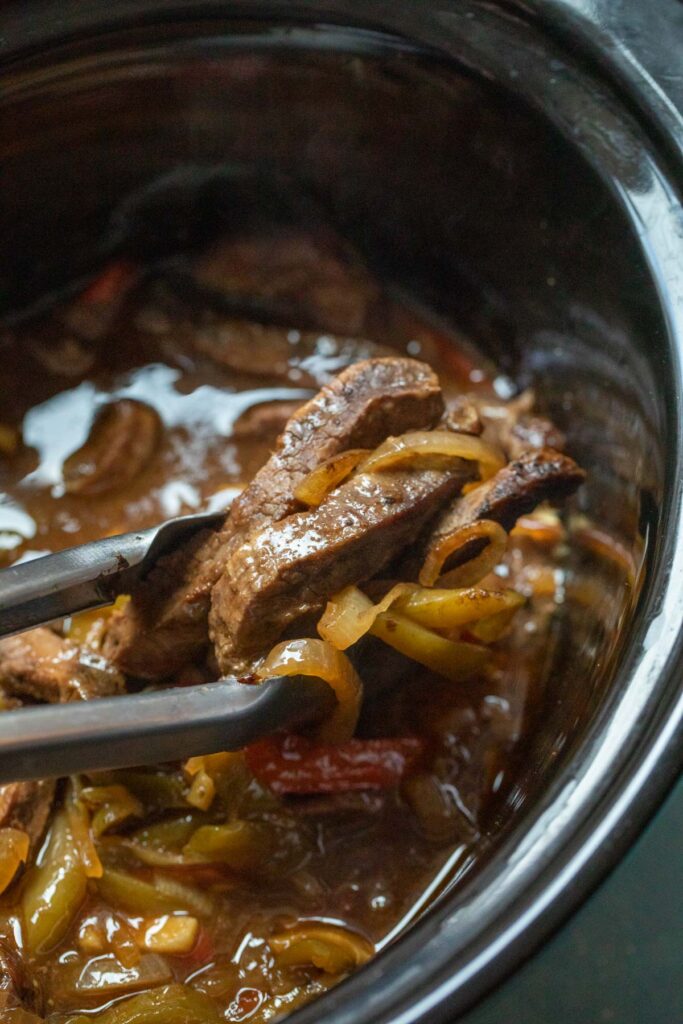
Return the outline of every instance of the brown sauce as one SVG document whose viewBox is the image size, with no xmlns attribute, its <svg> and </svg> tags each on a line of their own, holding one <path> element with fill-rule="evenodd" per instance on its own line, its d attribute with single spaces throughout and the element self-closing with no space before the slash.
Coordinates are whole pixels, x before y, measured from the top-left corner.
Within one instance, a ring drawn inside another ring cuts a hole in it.
<svg viewBox="0 0 683 1024">
<path fill-rule="evenodd" d="M 155 888 L 165 879 L 167 903 L 200 922 L 189 951 L 156 954 L 139 936 L 166 914 L 105 898 L 96 878 L 89 879 L 76 913 L 59 939 L 31 952 L 27 941 L 26 892 L 36 869 L 25 870 L 0 899 L 0 944 L 22 965 L 18 995 L 26 1009 L 53 1024 L 66 1024 L 79 1012 L 109 1007 L 104 1020 L 125 1024 L 126 996 L 166 985 L 185 982 L 193 992 L 206 993 L 224 1020 L 263 1022 L 317 995 L 349 971 L 343 956 L 335 967 L 282 964 L 268 938 L 297 923 L 346 928 L 362 948 L 381 949 L 423 910 L 440 890 L 466 875 L 489 847 L 495 808 L 514 784 L 514 760 L 524 743 L 553 636 L 553 618 L 563 599 L 563 527 L 554 519 L 545 539 L 522 533 L 513 538 L 500 575 L 529 599 L 509 631 L 495 646 L 494 666 L 487 674 L 456 686 L 378 652 L 371 640 L 365 657 L 367 698 L 358 734 L 365 738 L 417 734 L 427 739 L 431 759 L 424 770 L 401 788 L 327 796 L 276 798 L 237 767 L 222 778 L 223 789 L 206 811 L 186 802 L 190 782 L 179 767 L 117 773 L 82 784 L 125 786 L 144 807 L 143 814 L 104 835 L 97 849 L 106 870 L 124 873 Z M 300 330 L 291 329 L 291 355 L 277 373 L 269 373 L 268 355 L 253 347 L 254 370 L 247 359 L 236 369 L 187 344 L 163 285 L 145 280 L 126 293 L 105 329 L 73 329 L 73 305 L 62 305 L 5 333 L 1 347 L 3 388 L 0 422 L 16 440 L 0 458 L 0 560 L 3 565 L 111 534 L 142 528 L 172 516 L 227 505 L 269 455 L 284 411 L 309 397 L 336 368 L 334 339 L 300 353 Z M 126 398 L 156 411 L 161 425 L 153 449 L 134 478 L 104 493 L 69 493 L 64 484 L 65 463 L 85 444 L 99 408 Z M 470 347 L 378 289 L 367 334 L 380 345 L 430 361 L 450 395 L 466 390 L 492 391 L 489 366 L 473 361 Z M 145 843 L 144 827 L 172 821 L 179 834 L 226 816 L 266 824 L 270 852 L 239 871 L 217 864 L 186 866 L 141 863 L 132 846 Z M 196 1019 L 180 1008 L 177 1022 Z"/>
</svg>

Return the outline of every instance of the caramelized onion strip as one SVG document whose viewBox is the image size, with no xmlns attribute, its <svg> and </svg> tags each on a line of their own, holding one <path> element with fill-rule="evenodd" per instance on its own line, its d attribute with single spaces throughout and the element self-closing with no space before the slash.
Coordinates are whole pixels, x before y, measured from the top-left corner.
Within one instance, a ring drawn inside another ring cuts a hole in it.
<svg viewBox="0 0 683 1024">
<path fill-rule="evenodd" d="M 350 474 L 353 470 L 369 453 L 369 449 L 357 448 L 338 453 L 325 461 L 305 477 L 295 489 L 294 495 L 297 500 L 311 507 L 318 506 L 330 492 Z"/>
<path fill-rule="evenodd" d="M 389 609 L 394 602 L 402 596 L 407 597 L 421 589 L 415 585 L 407 583 L 399 583 L 392 588 L 381 601 L 375 604 L 357 587 L 353 585 L 347 586 L 331 598 L 326 607 L 317 627 L 320 636 L 339 650 L 344 650 L 356 642 L 369 631 L 378 615 Z"/>
<path fill-rule="evenodd" d="M 0 893 L 4 892 L 13 881 L 20 866 L 26 862 L 29 852 L 29 836 L 22 830 L 10 827 L 0 828 Z"/>
<path fill-rule="evenodd" d="M 506 464 L 501 452 L 479 437 L 442 430 L 414 431 L 395 437 L 390 437 L 358 465 L 358 472 L 366 473 L 410 467 L 421 459 L 436 457 L 457 458 L 478 462 L 482 479 L 487 479 L 492 476 Z"/>
<path fill-rule="evenodd" d="M 437 538 L 431 546 L 419 575 L 419 581 L 422 586 L 430 587 L 436 584 L 441 587 L 467 587 L 476 584 L 488 574 L 499 563 L 507 544 L 507 535 L 501 524 L 488 520 L 480 520 L 474 523 L 462 526 L 451 532 Z M 442 574 L 442 570 L 446 562 L 470 543 L 485 540 L 487 544 L 481 552 L 463 564 Z"/>
<path fill-rule="evenodd" d="M 396 609 L 427 628 L 439 630 L 457 628 L 461 626 L 484 621 L 499 615 L 509 616 L 524 603 L 524 597 L 511 589 L 492 591 L 479 588 L 453 589 L 437 589 L 413 588 L 413 592 L 405 595 L 399 595 L 396 601 Z"/>
<path fill-rule="evenodd" d="M 371 628 L 370 632 L 405 656 L 421 664 L 452 682 L 460 682 L 475 674 L 489 659 L 490 653 L 486 648 L 473 644 L 449 640 L 428 629 L 404 615 L 393 610 L 379 615 Z"/>
<path fill-rule="evenodd" d="M 258 675 L 263 679 L 281 675 L 300 675 L 316 677 L 325 681 L 335 692 L 338 703 L 334 711 L 319 728 L 317 738 L 321 743 L 340 743 L 352 737 L 358 720 L 362 698 L 362 683 L 347 657 L 329 643 L 319 639 L 307 638 L 280 643 L 273 648 L 258 668 Z"/>
</svg>

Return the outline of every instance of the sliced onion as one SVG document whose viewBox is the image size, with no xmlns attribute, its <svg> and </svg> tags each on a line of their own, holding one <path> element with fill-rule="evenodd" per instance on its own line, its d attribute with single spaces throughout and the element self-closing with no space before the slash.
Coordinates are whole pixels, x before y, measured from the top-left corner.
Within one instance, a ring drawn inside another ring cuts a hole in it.
<svg viewBox="0 0 683 1024">
<path fill-rule="evenodd" d="M 364 473 L 375 472 L 409 466 L 424 457 L 438 456 L 462 459 L 479 462 L 481 479 L 487 479 L 505 466 L 505 459 L 497 449 L 478 437 L 441 430 L 433 431 L 414 431 L 395 437 L 390 437 L 362 462 L 358 465 L 358 471 Z"/>
<path fill-rule="evenodd" d="M 112 785 L 84 787 L 79 794 L 80 800 L 87 806 L 94 810 L 91 827 L 96 838 L 127 821 L 132 817 L 142 817 L 144 813 L 144 806 L 124 785 L 114 784 Z"/>
<path fill-rule="evenodd" d="M 20 866 L 26 862 L 28 856 L 30 843 L 28 835 L 22 830 L 9 827 L 0 829 L 0 893 L 4 892 L 12 882 Z"/>
<path fill-rule="evenodd" d="M 413 592 L 399 597 L 396 604 L 398 610 L 423 626 L 433 629 L 450 629 L 488 619 L 499 614 L 510 615 L 524 602 L 524 597 L 511 589 L 500 591 L 491 591 L 478 588 L 456 589 L 437 589 L 413 588 Z"/>
<path fill-rule="evenodd" d="M 66 807 L 71 834 L 86 877 L 91 878 L 102 878 L 103 868 L 94 843 L 90 817 L 87 807 L 81 802 L 74 786 L 71 785 L 67 796 Z"/>
<path fill-rule="evenodd" d="M 399 583 L 392 588 L 381 601 L 375 604 L 357 587 L 352 585 L 346 587 L 330 599 L 317 626 L 318 631 L 323 638 L 339 650 L 344 650 L 359 640 L 371 627 L 378 615 L 387 610 L 400 596 L 407 596 L 420 589 L 415 584 Z"/>
<path fill-rule="evenodd" d="M 358 719 L 362 698 L 362 683 L 347 657 L 329 643 L 322 640 L 309 638 L 280 643 L 273 648 L 259 667 L 258 674 L 262 679 L 280 675 L 307 675 L 325 680 L 335 692 L 338 703 L 330 717 L 318 728 L 318 739 L 324 743 L 338 743 L 350 739 L 354 732 Z"/>
<path fill-rule="evenodd" d="M 358 448 L 345 451 L 337 454 L 324 462 L 310 473 L 299 483 L 294 492 L 295 499 L 309 506 L 318 506 L 332 489 L 348 476 L 352 471 L 369 453 L 369 449 Z"/>
<path fill-rule="evenodd" d="M 469 628 L 469 632 L 480 641 L 487 644 L 492 643 L 499 639 L 507 629 L 514 617 L 517 606 L 505 610 L 473 623 Z"/>
<path fill-rule="evenodd" d="M 212 803 L 215 795 L 216 789 L 214 781 L 206 771 L 201 770 L 195 774 L 187 798 L 188 804 L 204 811 L 208 810 Z"/>
<path fill-rule="evenodd" d="M 76 983 L 76 989 L 80 992 L 96 991 L 104 1000 L 108 996 L 157 986 L 172 980 L 172 972 L 165 960 L 159 955 L 151 954 L 143 955 L 136 966 L 124 967 L 114 955 L 106 954 L 89 960 L 81 972 Z"/>
<path fill-rule="evenodd" d="M 374 947 L 367 939 L 345 927 L 310 921 L 304 921 L 294 927 L 273 935 L 268 940 L 278 965 L 285 968 L 313 966 L 329 974 L 337 975 L 347 973 L 354 968 L 363 965 L 374 954 Z"/>
<path fill-rule="evenodd" d="M 504 553 L 507 543 L 507 535 L 501 524 L 488 520 L 479 520 L 474 523 L 462 526 L 451 532 L 438 537 L 431 546 L 419 575 L 420 584 L 427 587 L 435 586 L 466 587 L 474 585 L 486 576 L 498 563 Z M 449 558 L 469 544 L 481 540 L 486 540 L 486 546 L 481 553 L 457 568 L 440 575 L 443 568 Z"/>
<path fill-rule="evenodd" d="M 413 621 L 403 614 L 391 611 L 378 616 L 370 631 L 374 635 L 407 657 L 423 665 L 432 671 L 454 682 L 460 682 L 470 677 L 483 667 L 490 657 L 490 652 L 483 647 L 477 645 L 449 640 Z"/>
</svg>

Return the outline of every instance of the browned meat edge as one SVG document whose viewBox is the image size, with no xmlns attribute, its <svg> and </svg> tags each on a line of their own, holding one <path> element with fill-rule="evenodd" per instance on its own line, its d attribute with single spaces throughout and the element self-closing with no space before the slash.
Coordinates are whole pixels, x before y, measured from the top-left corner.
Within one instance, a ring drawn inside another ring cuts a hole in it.
<svg viewBox="0 0 683 1024">
<path fill-rule="evenodd" d="M 298 513 L 252 534 L 230 555 L 224 574 L 213 589 L 210 626 L 219 666 L 224 673 L 247 673 L 290 624 L 305 615 L 322 610 L 326 600 L 344 586 L 370 579 L 395 557 L 466 481 L 473 478 L 473 464 L 462 461 L 449 472 L 427 471 L 359 475 L 339 487 L 314 511 Z"/>
<path fill-rule="evenodd" d="M 531 511 L 542 501 L 559 501 L 571 495 L 585 479 L 585 472 L 568 456 L 549 448 L 529 451 L 503 468 L 488 481 L 466 495 L 457 498 L 438 521 L 426 539 L 422 555 L 439 537 L 452 532 L 459 527 L 484 519 L 496 521 L 507 530 L 511 529 L 519 517 Z M 482 548 L 482 542 L 474 541 L 455 555 L 444 568 L 452 568 L 475 556 Z M 421 563 L 416 560 L 411 566 L 411 575 L 416 574 Z"/>
<path fill-rule="evenodd" d="M 102 657 L 79 647 L 44 627 L 40 627 L 19 635 L 0 639 L 0 686 L 4 692 L 12 696 L 50 703 L 64 703 L 70 701 L 111 695 L 124 691 L 124 681 L 119 672 L 106 663 Z"/>
<path fill-rule="evenodd" d="M 170 674 L 201 654 L 207 643 L 210 591 L 220 576 L 233 546 L 251 529 L 270 522 L 276 522 L 301 508 L 294 497 L 295 486 L 317 465 L 342 450 L 357 447 L 374 447 L 390 435 L 436 425 L 444 410 L 438 378 L 426 364 L 409 359 L 396 357 L 363 361 L 347 368 L 290 419 L 272 456 L 233 505 L 224 525 L 215 532 L 204 531 L 181 549 L 160 560 L 146 581 L 137 589 L 127 607 L 112 618 L 102 653 L 126 673 L 144 678 L 160 678 Z"/>
</svg>

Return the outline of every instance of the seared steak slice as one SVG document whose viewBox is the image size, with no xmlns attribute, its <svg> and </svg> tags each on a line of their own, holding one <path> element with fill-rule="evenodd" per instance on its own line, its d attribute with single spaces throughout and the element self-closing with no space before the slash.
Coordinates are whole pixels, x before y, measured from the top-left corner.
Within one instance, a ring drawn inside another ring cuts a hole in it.
<svg viewBox="0 0 683 1024">
<path fill-rule="evenodd" d="M 356 447 L 375 447 L 390 435 L 435 425 L 443 413 L 443 402 L 437 377 L 427 365 L 407 358 L 389 358 L 364 361 L 347 368 L 293 415 L 279 439 L 276 450 L 243 493 L 234 502 L 223 526 L 215 531 L 203 531 L 182 548 L 161 559 L 124 609 L 112 617 L 103 650 L 105 656 L 126 672 L 146 679 L 167 676 L 200 654 L 208 641 L 208 617 L 211 589 L 219 579 L 232 549 L 250 530 L 270 522 L 276 522 L 301 508 L 293 493 L 302 479 L 322 462 L 341 451 Z"/>
<path fill-rule="evenodd" d="M 51 809 L 55 790 L 55 780 L 48 779 L 34 782 L 13 782 L 0 786 L 0 828 L 9 827 L 21 830 L 28 834 L 32 851 L 36 848 L 44 833 Z"/>
<path fill-rule="evenodd" d="M 263 401 L 250 407 L 240 415 L 233 425 L 232 434 L 233 438 L 241 440 L 261 440 L 273 443 L 284 429 L 288 421 L 303 405 L 304 399 Z"/>
<path fill-rule="evenodd" d="M 373 278 L 336 237 L 329 233 L 303 234 L 299 232 L 283 230 L 280 234 L 254 235 L 241 238 L 228 237 L 220 239 L 201 254 L 194 264 L 194 278 L 199 286 L 217 295 L 257 297 L 270 307 L 276 317 L 290 320 L 292 324 L 356 336 L 363 335 L 369 311 L 378 300 L 379 290 Z"/>
<path fill-rule="evenodd" d="M 232 506 L 229 520 L 233 529 L 251 529 L 265 521 L 277 521 L 301 507 L 293 495 L 296 486 L 317 466 L 339 452 L 353 448 L 374 448 L 389 436 L 436 425 L 443 411 L 443 403 L 438 378 L 427 365 L 407 358 L 390 357 L 364 361 L 353 365 L 336 377 L 290 419 L 272 456 Z"/>
<path fill-rule="evenodd" d="M 192 349 L 233 372 L 268 378 L 276 377 L 302 388 L 319 387 L 328 382 L 343 368 L 364 359 L 392 355 L 392 349 L 374 342 L 327 333 L 306 331 L 234 318 L 219 317 L 214 314 L 198 324 L 192 322 L 183 333 L 183 350 Z"/>
<path fill-rule="evenodd" d="M 437 522 L 426 541 L 426 549 L 444 535 L 449 534 L 459 527 L 484 519 L 498 522 L 509 532 L 519 517 L 530 512 L 542 501 L 558 501 L 571 495 L 585 479 L 585 472 L 568 456 L 549 448 L 528 451 L 495 474 L 492 478 L 469 493 L 456 499 Z M 443 569 L 450 569 L 477 555 L 482 548 L 481 541 L 475 540 L 456 553 Z M 416 560 L 415 571 L 420 568 Z"/>
<path fill-rule="evenodd" d="M 293 514 L 282 521 L 251 533 L 247 539 L 232 551 L 222 577 L 213 589 L 210 624 L 219 666 L 224 673 L 245 673 L 263 655 L 291 623 L 308 614 L 321 611 L 327 599 L 346 585 L 372 578 L 418 535 L 420 530 L 473 474 L 472 463 L 460 461 L 452 470 L 362 474 L 341 485 L 316 510 Z"/>
<path fill-rule="evenodd" d="M 24 633 L 0 640 L 0 686 L 8 695 L 48 703 L 59 703 L 112 695 L 124 691 L 124 681 L 121 675 L 100 656 L 79 647 L 43 626 Z"/>
</svg>

